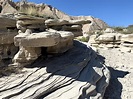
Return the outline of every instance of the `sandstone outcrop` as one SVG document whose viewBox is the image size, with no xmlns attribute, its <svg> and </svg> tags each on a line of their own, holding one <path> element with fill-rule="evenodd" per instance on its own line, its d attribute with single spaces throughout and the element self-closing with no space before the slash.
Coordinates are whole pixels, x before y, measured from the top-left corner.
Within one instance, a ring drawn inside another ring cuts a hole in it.
<svg viewBox="0 0 133 99">
<path fill-rule="evenodd" d="M 122 51 L 120 52 L 132 52 L 133 48 L 133 44 L 132 40 L 133 38 L 132 34 L 128 34 L 114 33 L 104 33 L 100 35 L 96 34 L 97 35 L 91 35 L 89 41 L 90 45 L 97 47 L 106 48 L 120 48 L 118 49 Z"/>
<path fill-rule="evenodd" d="M 42 4 L 26 3 L 20 2 L 14 3 L 8 0 L 3 1 L 8 3 L 5 3 L 11 6 L 5 7 L 7 6 L 2 6 L 2 13 L 8 13 L 25 12 L 27 14 L 35 15 L 36 16 L 40 16 L 44 18 L 49 18 L 66 20 L 67 21 L 84 20 L 89 20 L 91 21 L 91 25 L 90 23 L 82 24 L 83 25 L 81 29 L 80 27 L 82 26 L 78 26 L 77 28 L 75 28 L 72 26 L 73 28 L 71 28 L 73 31 L 74 34 L 78 34 L 77 36 L 87 35 L 85 34 L 90 33 L 97 31 L 95 30 L 102 30 L 107 28 L 108 26 L 105 22 L 97 18 L 95 18 L 91 16 L 70 16 L 49 5 L 43 4 L 42 2 Z M 70 29 L 70 28 L 69 26 L 65 27 L 63 28 L 65 29 Z M 61 23 L 60 21 L 59 23 Z"/>
<path fill-rule="evenodd" d="M 82 30 L 83 30 L 83 34 L 94 32 L 97 30 L 103 30 L 107 28 L 108 26 L 105 22 L 97 18 L 95 18 L 91 16 L 73 16 L 72 19 L 76 19 L 85 20 L 90 20 L 91 22 L 91 24 L 84 24 Z"/>
<path fill-rule="evenodd" d="M 10 76 L 0 78 L 0 98 L 15 99 L 21 98 L 26 99 L 55 99 L 82 99 L 93 98 L 97 99 L 100 98 L 102 99 L 106 88 L 108 86 L 110 77 L 109 72 L 105 65 L 104 66 L 102 62 L 94 51 L 90 48 L 83 44 L 76 41 L 74 43 L 74 47 L 70 50 L 62 55 L 50 58 L 46 59 L 48 60 L 39 59 L 29 66 L 29 68 L 24 68 L 21 73 L 17 74 L 13 74 Z"/>
<path fill-rule="evenodd" d="M 38 58 L 41 54 L 41 50 L 43 46 L 46 50 L 45 54 L 46 53 L 61 53 L 65 52 L 70 49 L 73 45 L 73 39 L 75 38 L 73 37 L 78 35 L 74 30 L 78 28 L 81 30 L 82 26 L 81 25 L 86 23 L 90 23 L 90 21 L 88 20 L 70 20 L 68 21 L 60 19 L 49 19 L 37 17 L 32 16 L 23 14 L 24 13 L 19 13 L 21 14 L 16 14 L 15 18 L 17 19 L 17 25 L 16 25 L 19 30 L 18 33 L 19 33 L 18 35 L 14 37 L 14 44 L 20 48 L 19 52 L 15 55 L 14 59 L 14 63 L 19 63 L 23 64 L 27 62 L 28 65 L 28 62 L 33 61 Z"/>
<path fill-rule="evenodd" d="M 11 74 L 8 72 L 5 74 L 9 76 L 1 75 L 1 69 L 0 71 L 0 99 L 21 99 L 19 98 L 28 99 L 88 99 L 90 98 L 95 99 L 101 98 L 100 99 L 104 97 L 105 90 L 109 83 L 110 77 L 110 73 L 104 62 L 97 53 L 88 46 L 78 41 L 74 41 L 74 36 L 82 35 L 82 24 L 90 24 L 90 20 L 81 20 L 74 19 L 73 21 L 70 17 L 60 15 L 62 14 L 50 7 L 43 4 L 41 5 L 37 5 L 30 3 L 29 6 L 40 9 L 40 12 L 46 12 L 50 10 L 50 16 L 46 17 L 39 16 L 32 13 L 31 14 L 21 13 L 16 14 L 12 14 L 4 15 L 4 18 L 0 18 L 2 26 L 0 28 L 0 34 L 1 32 L 0 40 L 0 65 L 4 63 L 1 62 L 5 57 L 8 58 L 13 59 L 13 64 L 7 64 L 9 68 L 6 69 L 10 69 L 16 70 L 20 71 Z M 14 7 L 13 2 L 12 7 L 18 10 L 18 5 L 21 8 L 28 5 L 16 3 Z M 56 12 L 59 16 L 51 17 L 54 11 L 54 16 Z M 67 18 L 66 17 L 71 19 L 64 19 L 62 18 Z M 60 16 L 61 18 L 57 18 Z M 18 35 L 17 31 L 18 29 Z"/>
<path fill-rule="evenodd" d="M 0 25 L 1 23 L 0 30 L 0 67 L 8 65 L 5 63 L 10 63 L 11 60 L 14 56 L 18 50 L 18 48 L 14 46 L 14 36 L 18 35 L 17 34 L 16 24 L 16 20 L 12 18 L 11 18 L 7 15 L 2 15 L 4 16 L 0 16 Z M 9 60 L 5 62 L 4 61 L 4 60 Z"/>
</svg>

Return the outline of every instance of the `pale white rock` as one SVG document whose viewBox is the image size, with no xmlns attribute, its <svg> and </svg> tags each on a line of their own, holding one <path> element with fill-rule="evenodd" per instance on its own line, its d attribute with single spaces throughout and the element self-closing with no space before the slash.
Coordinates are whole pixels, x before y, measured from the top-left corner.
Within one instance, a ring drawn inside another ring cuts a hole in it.
<svg viewBox="0 0 133 99">
<path fill-rule="evenodd" d="M 72 16 L 73 19 L 78 20 L 76 19 L 80 20 L 81 19 L 85 20 L 89 20 L 92 22 L 89 24 L 84 24 L 82 28 L 83 32 L 84 33 L 88 33 L 95 32 L 97 30 L 102 30 L 107 28 L 108 26 L 105 22 L 100 19 L 90 16 Z"/>
<path fill-rule="evenodd" d="M 115 35 L 110 33 L 111 34 L 105 34 L 101 35 L 95 39 L 97 40 L 95 41 L 102 42 L 109 42 L 113 41 L 111 42 L 115 41 Z"/>
<path fill-rule="evenodd" d="M 113 28 L 106 28 L 104 32 L 107 33 L 111 33 L 115 32 Z"/>
<path fill-rule="evenodd" d="M 128 35 L 124 35 L 121 37 L 121 41 L 124 42 L 129 42 L 133 43 L 133 34 L 126 34 Z"/>
</svg>

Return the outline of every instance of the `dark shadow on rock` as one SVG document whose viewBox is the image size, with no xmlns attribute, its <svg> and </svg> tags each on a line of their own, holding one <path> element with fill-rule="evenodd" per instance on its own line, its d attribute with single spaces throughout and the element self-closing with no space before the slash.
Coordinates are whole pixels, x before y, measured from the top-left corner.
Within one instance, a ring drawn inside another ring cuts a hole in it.
<svg viewBox="0 0 133 99">
<path fill-rule="evenodd" d="M 53 89 L 50 91 L 44 94 L 37 99 L 41 99 L 43 96 L 43 98 L 50 94 L 54 91 L 58 90 L 60 87 L 64 87 L 70 85 L 73 81 L 77 81 L 89 83 L 90 84 L 86 85 L 82 93 L 84 93 L 83 96 L 81 95 L 82 98 L 80 99 L 88 99 L 85 97 L 94 96 L 95 96 L 94 92 L 87 94 L 86 95 L 86 90 L 90 88 L 90 85 L 93 85 L 97 87 L 97 88 L 93 90 L 96 90 L 97 92 L 101 92 L 102 96 L 105 89 L 105 85 L 106 87 L 108 85 L 106 81 L 107 78 L 103 75 L 99 75 L 99 71 L 100 73 L 104 73 L 101 71 L 104 71 L 105 70 L 107 74 L 108 71 L 106 71 L 107 69 L 103 66 L 104 60 L 104 59 L 102 56 L 99 60 L 98 54 L 93 50 L 89 47 L 88 47 L 84 44 L 77 41 L 74 41 L 74 45 L 73 48 L 66 52 L 60 55 L 44 59 L 42 57 L 38 58 L 38 60 L 30 67 L 29 68 L 39 67 L 40 68 L 46 68 L 46 73 L 51 74 L 49 77 L 55 76 L 61 81 L 59 82 L 66 83 L 62 86 L 59 85 L 58 88 Z M 65 79 L 61 80 L 63 78 Z M 60 79 L 58 78 L 62 78 Z M 103 69 L 104 67 L 104 70 Z"/>
<path fill-rule="evenodd" d="M 91 67 L 97 67 L 102 68 L 102 64 L 104 60 L 102 59 L 98 59 L 97 56 L 96 52 L 90 48 L 89 48 L 84 44 L 77 41 L 74 41 L 74 47 L 66 52 L 62 54 L 58 54 L 53 57 L 48 58 L 41 56 L 35 61 L 30 65 L 26 67 L 28 68 L 32 68 L 36 67 L 43 68 L 47 67 L 46 68 L 47 73 L 52 73 L 54 75 L 59 75 L 68 77 L 84 82 L 89 82 L 86 80 L 88 80 L 86 75 L 96 74 L 95 76 L 98 77 L 100 77 L 100 75 L 96 73 L 94 69 Z M 89 58 L 91 59 L 85 62 L 87 63 L 81 64 L 83 65 L 78 65 L 78 64 L 83 62 L 85 58 L 86 59 Z M 77 77 L 75 76 L 80 76 L 78 77 Z M 79 77 L 81 76 L 83 77 Z"/>
<path fill-rule="evenodd" d="M 124 76 L 125 76 L 130 73 L 128 71 L 124 71 L 116 70 L 111 67 L 108 67 L 108 68 L 110 71 L 111 76 L 109 85 L 106 90 L 104 97 L 104 99 L 123 99 L 121 98 L 122 88 L 123 86 L 122 85 L 119 81 L 118 78 L 124 78 Z"/>
</svg>

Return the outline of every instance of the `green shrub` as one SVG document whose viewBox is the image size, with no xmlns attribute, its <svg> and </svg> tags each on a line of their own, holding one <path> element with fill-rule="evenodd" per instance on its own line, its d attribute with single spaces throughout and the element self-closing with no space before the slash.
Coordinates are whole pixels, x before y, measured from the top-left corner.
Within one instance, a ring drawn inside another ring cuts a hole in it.
<svg viewBox="0 0 133 99">
<path fill-rule="evenodd" d="M 133 33 L 133 25 L 129 25 L 127 28 L 128 32 L 129 32 Z"/>
<path fill-rule="evenodd" d="M 120 32 L 124 31 L 122 30 L 126 28 L 122 27 L 112 27 L 115 31 Z"/>
<path fill-rule="evenodd" d="M 88 42 L 88 38 L 84 37 L 80 37 L 82 38 L 77 38 L 78 40 L 84 42 Z"/>
</svg>

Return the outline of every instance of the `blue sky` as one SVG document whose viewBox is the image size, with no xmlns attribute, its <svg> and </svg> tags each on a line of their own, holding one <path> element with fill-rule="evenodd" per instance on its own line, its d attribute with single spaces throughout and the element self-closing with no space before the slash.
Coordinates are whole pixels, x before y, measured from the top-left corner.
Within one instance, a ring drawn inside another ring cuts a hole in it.
<svg viewBox="0 0 133 99">
<path fill-rule="evenodd" d="M 113 26 L 127 26 L 131 24 L 133 24 L 133 0 L 27 0 L 31 2 L 41 3 L 45 3 L 51 5 L 56 8 L 66 13 L 67 14 L 75 16 L 82 15 L 86 15 L 86 16 L 90 15 L 101 19 L 105 21 L 108 25 Z M 16 1 L 18 0 L 13 0 Z"/>
</svg>

